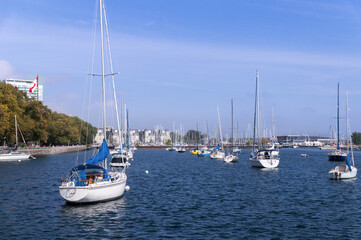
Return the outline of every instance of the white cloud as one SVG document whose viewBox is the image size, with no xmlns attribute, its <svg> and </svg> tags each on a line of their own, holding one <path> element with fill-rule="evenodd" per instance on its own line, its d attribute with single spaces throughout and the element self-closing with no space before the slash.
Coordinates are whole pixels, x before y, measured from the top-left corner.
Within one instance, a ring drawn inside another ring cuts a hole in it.
<svg viewBox="0 0 361 240">
<path fill-rule="evenodd" d="M 0 60 L 0 79 L 2 79 L 12 77 L 12 76 L 14 72 L 14 68 L 8 61 L 4 60 Z"/>
</svg>

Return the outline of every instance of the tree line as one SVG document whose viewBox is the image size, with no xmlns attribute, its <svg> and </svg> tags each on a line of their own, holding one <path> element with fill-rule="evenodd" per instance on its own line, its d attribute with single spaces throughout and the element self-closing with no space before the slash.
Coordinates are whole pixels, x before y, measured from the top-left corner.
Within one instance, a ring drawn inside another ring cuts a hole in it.
<svg viewBox="0 0 361 240">
<path fill-rule="evenodd" d="M 16 140 L 15 133 L 15 116 L 16 114 L 18 124 L 26 141 L 31 141 L 37 144 L 44 145 L 62 145 L 85 144 L 92 143 L 93 138 L 98 130 L 90 124 L 76 117 L 72 117 L 65 114 L 55 112 L 51 110 L 41 102 L 40 102 L 28 97 L 26 93 L 9 84 L 0 82 L 0 137 L 7 142 L 8 145 L 14 145 Z M 22 142 L 19 136 L 19 143 Z"/>
</svg>

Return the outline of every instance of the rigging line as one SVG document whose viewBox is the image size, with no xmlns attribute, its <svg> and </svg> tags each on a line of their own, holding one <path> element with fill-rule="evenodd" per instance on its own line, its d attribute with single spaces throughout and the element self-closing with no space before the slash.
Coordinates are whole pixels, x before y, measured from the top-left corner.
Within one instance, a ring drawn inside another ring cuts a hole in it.
<svg viewBox="0 0 361 240">
<path fill-rule="evenodd" d="M 91 42 L 92 46 L 92 47 L 89 53 L 89 57 L 88 70 L 91 69 L 91 72 L 94 72 L 95 49 L 97 28 L 97 20 L 98 16 L 97 7 L 97 0 L 94 0 L 95 4 L 93 16 L 92 38 Z M 88 125 L 87 123 L 86 134 L 86 144 L 88 143 L 89 127 L 91 105 L 92 93 L 93 77 L 88 75 L 87 82 L 89 82 L 89 89 L 88 104 L 87 119 Z M 84 164 L 86 161 L 86 154 L 84 154 Z"/>
<path fill-rule="evenodd" d="M 23 135 L 19 124 L 17 122 L 17 126 L 22 137 L 23 141 L 25 145 L 29 155 L 30 155 L 30 152 L 25 140 Z"/>
</svg>

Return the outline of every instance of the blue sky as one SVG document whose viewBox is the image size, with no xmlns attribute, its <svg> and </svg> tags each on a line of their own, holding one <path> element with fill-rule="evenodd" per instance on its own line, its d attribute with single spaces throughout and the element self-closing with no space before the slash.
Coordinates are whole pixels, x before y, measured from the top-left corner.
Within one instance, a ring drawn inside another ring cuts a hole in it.
<svg viewBox="0 0 361 240">
<path fill-rule="evenodd" d="M 194 128 L 198 121 L 200 130 L 204 130 L 204 121 L 208 121 L 211 131 L 215 131 L 217 118 L 216 108 L 219 104 L 224 135 L 230 131 L 230 99 L 234 99 L 235 122 L 239 124 L 240 131 L 246 131 L 248 123 L 252 123 L 256 69 L 260 72 L 263 118 L 264 128 L 271 128 L 272 119 L 271 112 L 273 106 L 278 135 L 289 134 L 303 134 L 328 136 L 331 125 L 335 128 L 337 82 L 340 82 L 341 106 L 341 116 L 345 115 L 345 91 L 349 90 L 350 119 L 352 131 L 360 131 L 361 108 L 357 107 L 361 99 L 361 3 L 357 1 L 296 1 L 290 0 L 268 1 L 165 1 L 107 1 L 106 5 L 110 30 L 110 38 L 115 71 L 120 73 L 116 77 L 118 99 L 123 89 L 133 128 L 152 128 L 159 123 L 171 130 L 173 121 L 184 125 L 185 129 Z M 0 78 L 20 78 L 33 79 L 37 73 L 44 86 L 44 103 L 54 110 L 88 119 L 83 102 L 90 70 L 94 9 L 96 1 L 85 0 L 71 1 L 46 1 L 14 0 L 1 2 L 0 15 Z M 89 121 L 97 126 L 101 126 L 101 115 L 98 111 L 100 94 L 99 79 L 94 79 L 90 108 Z M 115 125 L 113 113 L 108 112 L 110 125 Z"/>
</svg>

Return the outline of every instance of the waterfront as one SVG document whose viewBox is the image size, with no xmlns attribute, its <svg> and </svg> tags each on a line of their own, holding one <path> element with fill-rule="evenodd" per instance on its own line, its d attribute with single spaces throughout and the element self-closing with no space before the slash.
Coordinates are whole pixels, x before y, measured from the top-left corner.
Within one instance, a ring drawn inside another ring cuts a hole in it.
<svg viewBox="0 0 361 240">
<path fill-rule="evenodd" d="M 60 178 L 74 166 L 77 153 L 73 153 L 45 156 L 30 161 L 1 163 L 0 174 L 0 190 L 1 194 L 0 209 L 0 234 L 3 239 L 24 239 L 28 238 L 53 239 L 106 239 L 113 238 L 136 239 L 157 239 L 161 238 L 184 239 L 312 239 L 357 239 L 361 233 L 360 207 L 361 203 L 361 185 L 358 179 L 340 182 L 327 179 L 327 172 L 338 164 L 327 160 L 327 152 L 312 148 L 280 149 L 281 161 L 279 166 L 276 170 L 251 168 L 248 159 L 250 150 L 242 150 L 239 163 L 227 164 L 222 161 L 192 156 L 188 152 L 183 154 L 161 150 L 138 150 L 135 154 L 135 159 L 128 170 L 128 184 L 131 188 L 123 198 L 110 202 L 77 206 L 67 205 L 59 195 L 58 188 Z M 361 159 L 361 152 L 355 152 L 357 168 Z M 80 152 L 78 160 L 79 164 L 84 161 L 84 154 L 89 152 Z M 308 153 L 309 158 L 301 158 L 300 153 Z"/>
</svg>

